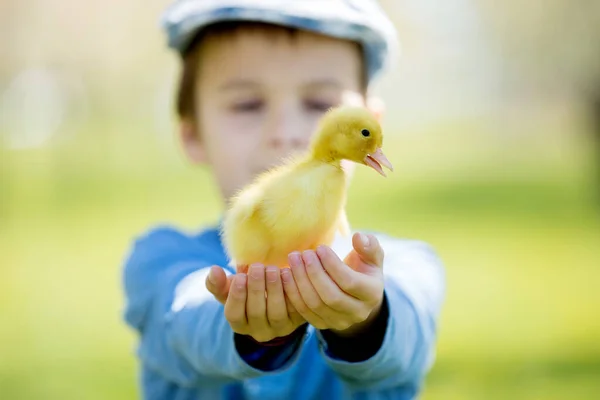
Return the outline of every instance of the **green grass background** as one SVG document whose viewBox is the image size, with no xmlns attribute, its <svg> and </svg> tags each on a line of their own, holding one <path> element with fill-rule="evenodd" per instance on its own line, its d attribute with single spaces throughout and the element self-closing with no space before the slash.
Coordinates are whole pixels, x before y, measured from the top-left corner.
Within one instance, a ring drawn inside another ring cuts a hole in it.
<svg viewBox="0 0 600 400">
<path fill-rule="evenodd" d="M 595 201 L 590 147 L 583 134 L 541 133 L 501 140 L 484 131 L 454 126 L 391 139 L 385 145 L 396 170 L 387 180 L 359 167 L 349 197 L 349 216 L 354 227 L 380 230 L 398 236 L 426 240 L 436 248 L 447 267 L 448 291 L 440 325 L 438 356 L 423 393 L 424 400 L 481 399 L 600 399 L 600 240 L 599 201 Z M 99 128 L 47 149 L 0 152 L 0 399 L 129 399 L 137 397 L 134 337 L 121 320 L 123 301 L 120 283 L 121 265 L 134 237 L 157 223 L 172 223 L 191 230 L 216 221 L 220 208 L 208 171 L 186 165 L 171 139 L 154 140 L 142 133 L 105 132 Z"/>
</svg>

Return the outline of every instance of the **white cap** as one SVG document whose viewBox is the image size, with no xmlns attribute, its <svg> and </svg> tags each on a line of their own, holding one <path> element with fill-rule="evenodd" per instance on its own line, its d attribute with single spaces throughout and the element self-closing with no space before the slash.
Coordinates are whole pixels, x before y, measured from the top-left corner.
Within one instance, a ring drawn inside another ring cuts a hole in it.
<svg viewBox="0 0 600 400">
<path fill-rule="evenodd" d="M 227 21 L 255 21 L 302 29 L 333 37 L 355 41 L 361 44 L 364 50 L 364 58 L 368 81 L 370 82 L 385 69 L 389 68 L 397 55 L 399 48 L 396 31 L 392 23 L 375 0 L 177 0 L 164 11 L 161 21 L 167 35 L 169 46 L 182 54 L 199 30 L 215 23 Z"/>
</svg>

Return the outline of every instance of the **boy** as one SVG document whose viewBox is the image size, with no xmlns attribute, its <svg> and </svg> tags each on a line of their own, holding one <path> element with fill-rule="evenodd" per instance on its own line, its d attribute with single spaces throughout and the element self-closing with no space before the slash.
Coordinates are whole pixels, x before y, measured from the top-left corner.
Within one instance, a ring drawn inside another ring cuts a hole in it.
<svg viewBox="0 0 600 400">
<path fill-rule="evenodd" d="M 310 252 L 290 254 L 291 271 L 256 264 L 247 274 L 234 274 L 223 249 L 217 225 L 192 236 L 169 227 L 158 227 L 137 240 L 124 269 L 126 300 L 125 320 L 140 336 L 141 385 L 144 399 L 347 399 L 415 399 L 434 356 L 436 326 L 446 286 L 440 261 L 426 244 L 370 234 L 354 234 L 351 245 L 342 242 Z M 171 45 L 182 55 L 183 67 L 177 103 L 182 148 L 192 162 L 210 166 L 224 202 L 236 191 L 288 153 L 304 150 L 320 116 L 330 107 L 352 101 L 367 104 L 367 86 L 385 65 L 394 45 L 393 27 L 372 0 L 286 0 L 190 0 L 177 2 L 166 11 L 165 22 Z"/>
</svg>

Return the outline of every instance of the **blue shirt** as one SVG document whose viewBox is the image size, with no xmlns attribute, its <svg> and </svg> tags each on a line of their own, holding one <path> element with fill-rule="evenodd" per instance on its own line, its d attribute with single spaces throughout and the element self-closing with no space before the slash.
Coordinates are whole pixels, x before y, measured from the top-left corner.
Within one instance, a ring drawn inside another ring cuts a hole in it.
<svg viewBox="0 0 600 400">
<path fill-rule="evenodd" d="M 126 299 L 125 320 L 139 335 L 138 356 L 140 360 L 142 395 L 145 400 L 240 399 L 257 400 L 280 399 L 395 399 L 399 400 L 416 398 L 435 357 L 436 326 L 445 294 L 445 275 L 441 262 L 429 245 L 418 241 L 397 239 L 376 233 L 385 253 L 384 269 L 386 308 L 385 330 L 379 348 L 366 360 L 350 361 L 331 352 L 326 333 L 308 326 L 303 336 L 279 349 L 275 354 L 267 354 L 259 348 L 240 354 L 238 336 L 234 334 L 224 316 L 224 308 L 206 289 L 205 280 L 211 265 L 220 265 L 231 270 L 220 239 L 218 228 L 210 228 L 198 234 L 187 234 L 170 227 L 158 227 L 137 239 L 124 267 L 124 284 Z M 332 247 L 342 259 L 351 249 L 350 238 L 337 238 Z M 259 367 L 256 360 L 265 357 Z"/>
</svg>

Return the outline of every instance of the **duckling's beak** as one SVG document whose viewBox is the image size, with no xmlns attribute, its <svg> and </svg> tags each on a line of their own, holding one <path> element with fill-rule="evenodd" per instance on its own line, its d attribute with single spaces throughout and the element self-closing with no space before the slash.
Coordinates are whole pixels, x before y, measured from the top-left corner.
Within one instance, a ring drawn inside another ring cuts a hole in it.
<svg viewBox="0 0 600 400">
<path fill-rule="evenodd" d="M 365 164 L 374 169 L 380 174 L 386 178 L 386 175 L 382 168 L 382 165 L 391 171 L 393 171 L 393 166 L 384 154 L 381 148 L 378 148 L 375 152 L 367 155 L 364 160 Z"/>
</svg>

